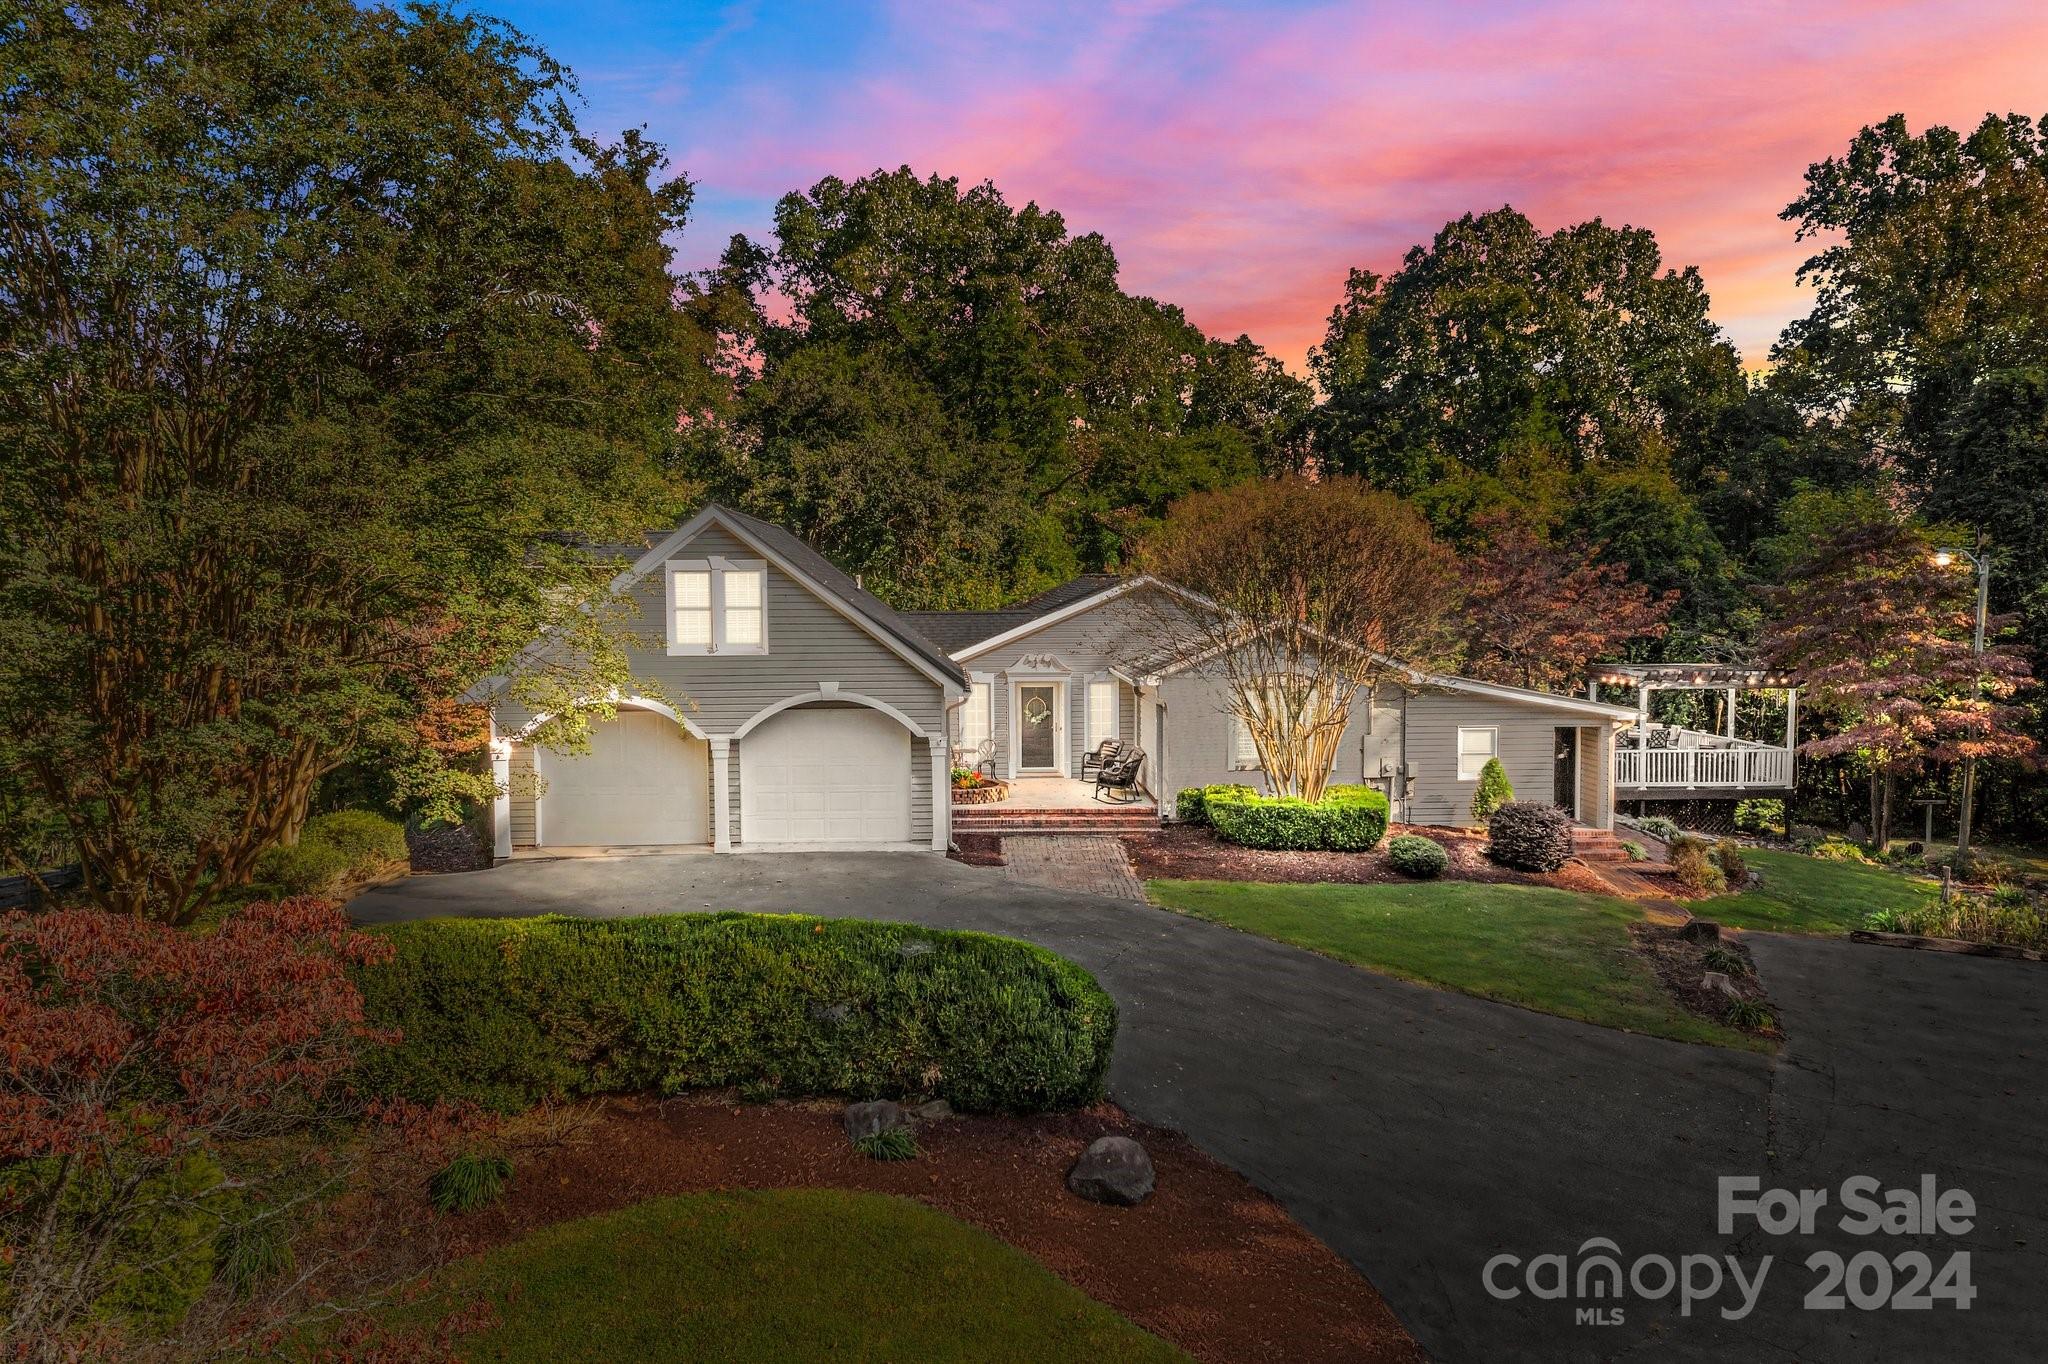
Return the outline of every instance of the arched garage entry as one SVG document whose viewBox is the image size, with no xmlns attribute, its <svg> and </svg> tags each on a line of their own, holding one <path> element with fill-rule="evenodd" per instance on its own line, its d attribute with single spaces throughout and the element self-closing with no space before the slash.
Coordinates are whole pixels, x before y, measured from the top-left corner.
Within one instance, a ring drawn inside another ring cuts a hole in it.
<svg viewBox="0 0 2048 1364">
<path fill-rule="evenodd" d="M 912 798 L 916 756 L 925 750 L 925 736 L 901 713 L 868 698 L 835 692 L 792 697 L 756 716 L 738 731 L 742 846 L 801 845 L 902 846 L 912 840 Z"/>
<path fill-rule="evenodd" d="M 536 804 L 535 841 L 540 847 L 694 845 L 710 842 L 710 768 L 708 744 L 696 732 L 686 732 L 673 711 L 653 701 L 620 701 L 615 719 L 591 721 L 588 752 L 573 755 L 537 748 L 533 757 L 542 788 Z"/>
</svg>

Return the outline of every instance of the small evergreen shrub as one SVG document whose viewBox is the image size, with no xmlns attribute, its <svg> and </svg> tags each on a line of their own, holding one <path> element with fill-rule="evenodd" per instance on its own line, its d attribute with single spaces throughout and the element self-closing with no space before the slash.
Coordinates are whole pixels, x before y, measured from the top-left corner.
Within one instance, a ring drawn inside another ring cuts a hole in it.
<svg viewBox="0 0 2048 1364">
<path fill-rule="evenodd" d="M 512 1173 L 511 1163 L 501 1156 L 463 1153 L 429 1179 L 429 1195 L 434 1207 L 443 1213 L 466 1214 L 493 1204 L 501 1198 Z"/>
<path fill-rule="evenodd" d="M 909 1128 L 897 1127 L 872 1133 L 855 1141 L 853 1145 L 857 1152 L 871 1159 L 882 1161 L 896 1161 L 912 1159 L 919 1153 L 915 1139 Z"/>
<path fill-rule="evenodd" d="M 1388 863 L 1396 870 L 1405 875 L 1419 879 L 1432 879 L 1442 875 L 1448 869 L 1449 859 L 1447 851 L 1437 842 L 1421 835 L 1404 834 L 1390 840 L 1387 850 Z"/>
<path fill-rule="evenodd" d="M 1213 784 L 1208 786 L 1184 788 L 1177 793 L 1175 801 L 1175 816 L 1178 821 L 1191 824 L 1207 824 L 1211 822 L 1206 807 L 1206 800 L 1214 794 L 1229 798 L 1258 796 L 1254 788 L 1243 784 Z"/>
<path fill-rule="evenodd" d="M 1748 876 L 1747 868 L 1740 845 L 1730 839 L 1722 839 L 1716 844 L 1713 855 L 1727 885 L 1739 887 L 1747 883 Z"/>
<path fill-rule="evenodd" d="M 255 887 L 267 896 L 281 899 L 302 896 L 324 897 L 332 893 L 351 873 L 351 859 L 346 852 L 323 842 L 302 840 L 296 845 L 271 847 L 257 858 L 252 879 Z"/>
<path fill-rule="evenodd" d="M 1480 825 L 1487 825 L 1494 813 L 1504 805 L 1515 800 L 1515 792 L 1500 760 L 1494 756 L 1483 765 L 1471 803 L 1471 811 L 1474 822 Z"/>
<path fill-rule="evenodd" d="M 1665 816 L 1649 816 L 1634 820 L 1635 826 L 1646 834 L 1664 841 L 1669 842 L 1677 838 L 1681 832 L 1675 822 Z"/>
<path fill-rule="evenodd" d="M 1627 859 L 1632 862 L 1641 862 L 1648 859 L 1648 853 L 1646 847 L 1641 843 L 1631 840 L 1620 840 L 1619 845 Z"/>
<path fill-rule="evenodd" d="M 1573 853 L 1570 816 L 1563 808 L 1547 802 L 1524 802 L 1510 801 L 1493 811 L 1489 824 L 1489 856 L 1503 865 L 1533 872 L 1551 872 L 1560 868 Z"/>
<path fill-rule="evenodd" d="M 1373 788 L 1355 785 L 1328 786 L 1320 800 L 1312 802 L 1297 798 L 1259 796 L 1244 788 L 1206 788 L 1203 805 L 1208 820 L 1226 841 L 1248 847 L 1271 850 L 1364 851 L 1377 846 L 1386 831 L 1390 807 L 1386 795 Z"/>
<path fill-rule="evenodd" d="M 1785 803 L 1782 799 L 1768 798 L 1743 799 L 1737 803 L 1734 814 L 1735 825 L 1740 831 L 1761 835 L 1783 833 L 1787 827 Z"/>
<path fill-rule="evenodd" d="M 368 1092 L 417 1100 L 470 1099 L 496 1111 L 517 1111 L 547 1097 L 772 1083 L 786 1097 L 835 1095 L 859 1100 L 927 1093 L 969 1112 L 1035 1112 L 1082 1106 L 1099 1098 L 1116 1031 L 1117 1005 L 1086 970 L 1040 947 L 992 935 L 810 916 L 725 913 L 600 920 L 561 918 L 427 920 L 373 929 L 394 945 L 392 960 L 357 970 L 368 1024 L 401 1032 L 400 1043 L 368 1054 L 359 1073 Z"/>
<path fill-rule="evenodd" d="M 1713 894 L 1727 889 L 1727 880 L 1720 866 L 1714 861 L 1710 848 L 1703 840 L 1683 835 L 1672 843 L 1670 859 L 1674 877 L 1683 888 L 1695 894 Z"/>
</svg>

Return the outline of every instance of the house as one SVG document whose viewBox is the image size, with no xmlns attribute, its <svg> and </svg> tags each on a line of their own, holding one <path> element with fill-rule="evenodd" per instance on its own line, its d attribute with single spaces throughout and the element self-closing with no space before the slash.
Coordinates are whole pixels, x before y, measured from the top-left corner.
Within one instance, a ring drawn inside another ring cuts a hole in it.
<svg viewBox="0 0 2048 1364">
<path fill-rule="evenodd" d="M 949 771 L 955 751 L 992 744 L 997 772 L 1020 784 L 1081 777 L 1083 756 L 1111 736 L 1145 750 L 1141 786 L 1168 807 L 1181 788 L 1227 781 L 1263 784 L 1249 738 L 1226 712 L 1220 680 L 1200 665 L 1138 664 L 1130 657 L 1135 594 L 1166 590 L 1153 581 L 1090 574 L 999 612 L 896 612 L 783 528 L 714 504 L 649 546 L 614 585 L 636 597 L 647 626 L 631 664 L 646 693 L 615 697 L 618 717 L 593 724 L 588 753 L 567 756 L 527 742 L 542 717 L 526 713 L 498 686 L 482 690 L 491 701 L 497 856 L 561 847 L 699 847 L 720 852 L 833 848 L 946 850 L 952 837 Z M 1398 823 L 1467 824 L 1480 767 L 1497 755 L 1523 798 L 1555 799 L 1592 827 L 1612 827 L 1616 734 L 1639 720 L 1635 708 L 1400 668 L 1355 704 L 1331 779 L 1385 789 Z"/>
</svg>

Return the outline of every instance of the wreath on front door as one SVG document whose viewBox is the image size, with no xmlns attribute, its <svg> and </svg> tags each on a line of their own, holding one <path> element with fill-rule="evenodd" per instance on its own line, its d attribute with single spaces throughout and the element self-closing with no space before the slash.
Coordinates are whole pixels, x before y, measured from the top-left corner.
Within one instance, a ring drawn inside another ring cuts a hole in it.
<svg viewBox="0 0 2048 1364">
<path fill-rule="evenodd" d="M 1049 718 L 1051 711 L 1049 704 L 1042 697 L 1034 697 L 1026 702 L 1023 712 L 1025 721 L 1034 726 L 1043 723 Z"/>
</svg>

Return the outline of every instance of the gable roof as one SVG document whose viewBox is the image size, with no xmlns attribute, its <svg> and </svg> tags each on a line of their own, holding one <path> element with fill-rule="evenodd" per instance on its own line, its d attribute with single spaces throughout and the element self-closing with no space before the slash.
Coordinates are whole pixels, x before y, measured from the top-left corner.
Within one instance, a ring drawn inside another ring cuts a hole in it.
<svg viewBox="0 0 2048 1364">
<path fill-rule="evenodd" d="M 753 547 L 787 573 L 937 680 L 965 687 L 968 678 L 962 666 L 883 601 L 867 591 L 815 549 L 785 529 L 717 503 L 709 503 L 685 523 L 665 535 L 612 584 L 618 592 L 657 570 L 675 551 L 688 543 L 708 524 L 716 523 Z"/>
</svg>

